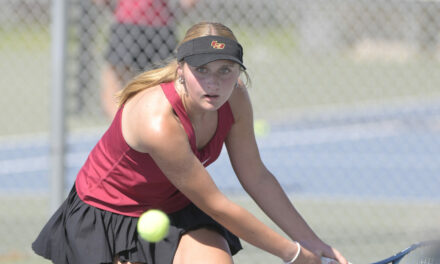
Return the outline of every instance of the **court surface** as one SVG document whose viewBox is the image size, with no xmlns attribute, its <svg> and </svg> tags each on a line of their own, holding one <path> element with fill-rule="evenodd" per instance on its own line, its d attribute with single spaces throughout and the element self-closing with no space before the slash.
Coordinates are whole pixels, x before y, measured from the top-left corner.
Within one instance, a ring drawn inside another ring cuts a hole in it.
<svg viewBox="0 0 440 264">
<path fill-rule="evenodd" d="M 276 176 L 298 209 L 315 231 L 324 239 L 339 249 L 355 263 L 367 263 L 387 256 L 418 240 L 439 236 L 440 210 L 440 133 L 440 103 L 409 108 L 404 111 L 381 111 L 381 115 L 363 115 L 359 118 L 354 115 L 341 116 L 317 120 L 309 119 L 286 123 L 271 123 L 271 133 L 257 138 L 264 162 Z M 0 140 L 0 198 L 5 206 L 0 216 L 2 223 L 0 230 L 0 263 L 48 263 L 32 254 L 29 245 L 48 217 L 50 147 L 48 136 L 33 137 Z M 229 164 L 227 153 L 223 151 L 218 161 L 209 168 L 217 185 L 232 199 L 251 211 L 269 225 L 274 226 L 243 192 Z M 68 138 L 66 162 L 67 169 L 66 190 L 72 186 L 76 174 L 104 130 L 98 129 L 93 131 L 73 133 Z M 245 249 L 235 257 L 236 263 L 279 263 L 278 259 L 245 243 Z M 12 232 L 24 236 L 8 237 L 11 227 L 18 228 Z M 13 208 L 29 208 L 22 212 Z"/>
</svg>

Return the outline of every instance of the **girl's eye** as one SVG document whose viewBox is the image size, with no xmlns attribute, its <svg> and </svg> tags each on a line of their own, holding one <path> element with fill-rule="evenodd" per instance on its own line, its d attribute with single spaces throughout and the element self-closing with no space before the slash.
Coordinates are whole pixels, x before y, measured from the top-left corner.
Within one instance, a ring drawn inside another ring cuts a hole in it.
<svg viewBox="0 0 440 264">
<path fill-rule="evenodd" d="M 223 67 L 225 68 L 221 68 L 220 71 L 222 74 L 226 74 L 232 71 L 231 70 L 229 67 Z"/>
<path fill-rule="evenodd" d="M 200 66 L 201 67 L 197 67 L 196 70 L 198 72 L 202 73 L 206 73 L 207 71 L 206 67 Z"/>
</svg>

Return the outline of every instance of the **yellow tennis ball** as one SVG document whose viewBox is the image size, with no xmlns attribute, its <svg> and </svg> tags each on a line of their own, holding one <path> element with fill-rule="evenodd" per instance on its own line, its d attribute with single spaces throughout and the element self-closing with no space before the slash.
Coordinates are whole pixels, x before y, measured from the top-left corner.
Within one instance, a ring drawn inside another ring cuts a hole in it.
<svg viewBox="0 0 440 264">
<path fill-rule="evenodd" d="M 167 236 L 169 229 L 170 222 L 168 217 L 163 211 L 156 209 L 150 209 L 142 214 L 139 219 L 137 226 L 137 230 L 140 236 L 147 241 L 155 243 L 163 239 Z"/>
<path fill-rule="evenodd" d="M 256 119 L 254 122 L 254 131 L 256 136 L 258 137 L 263 136 L 267 136 L 270 132 L 270 126 L 268 122 L 266 120 L 262 119 Z"/>
</svg>

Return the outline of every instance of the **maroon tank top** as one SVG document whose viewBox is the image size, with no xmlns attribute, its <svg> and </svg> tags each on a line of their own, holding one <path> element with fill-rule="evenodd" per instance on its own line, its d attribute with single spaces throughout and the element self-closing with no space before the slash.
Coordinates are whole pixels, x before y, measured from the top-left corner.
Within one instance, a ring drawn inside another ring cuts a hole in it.
<svg viewBox="0 0 440 264">
<path fill-rule="evenodd" d="M 159 168 L 148 153 L 141 153 L 131 148 L 123 138 L 121 127 L 121 121 L 123 106 L 118 111 L 111 125 L 90 153 L 85 163 L 79 172 L 75 183 L 78 195 L 85 203 L 101 209 L 125 215 L 138 217 L 147 210 L 153 208 L 161 209 L 167 213 L 175 212 L 187 206 L 190 202 L 168 179 Z M 194 130 L 180 98 L 176 91 L 173 83 L 166 83 L 161 85 L 163 92 L 178 116 L 187 134 L 193 152 L 204 166 L 206 167 L 217 159 L 221 152 L 226 137 L 234 121 L 233 115 L 228 101 L 218 109 L 218 123 L 216 133 L 203 149 L 197 150 Z"/>
</svg>

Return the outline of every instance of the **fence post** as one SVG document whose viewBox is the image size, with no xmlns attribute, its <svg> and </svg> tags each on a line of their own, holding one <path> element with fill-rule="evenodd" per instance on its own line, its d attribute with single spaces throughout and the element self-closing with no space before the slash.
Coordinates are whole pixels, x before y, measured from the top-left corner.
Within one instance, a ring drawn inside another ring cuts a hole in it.
<svg viewBox="0 0 440 264">
<path fill-rule="evenodd" d="M 64 89 L 65 91 L 66 68 L 65 70 L 66 50 L 67 6 L 68 1 L 60 0 L 54 0 L 52 3 L 52 24 L 51 31 L 52 43 L 51 48 L 52 64 L 51 74 L 52 72 L 51 95 L 51 125 L 50 136 L 51 158 L 50 160 L 51 186 L 50 207 L 51 213 L 55 212 L 64 199 L 65 165 L 65 97 Z"/>
</svg>

